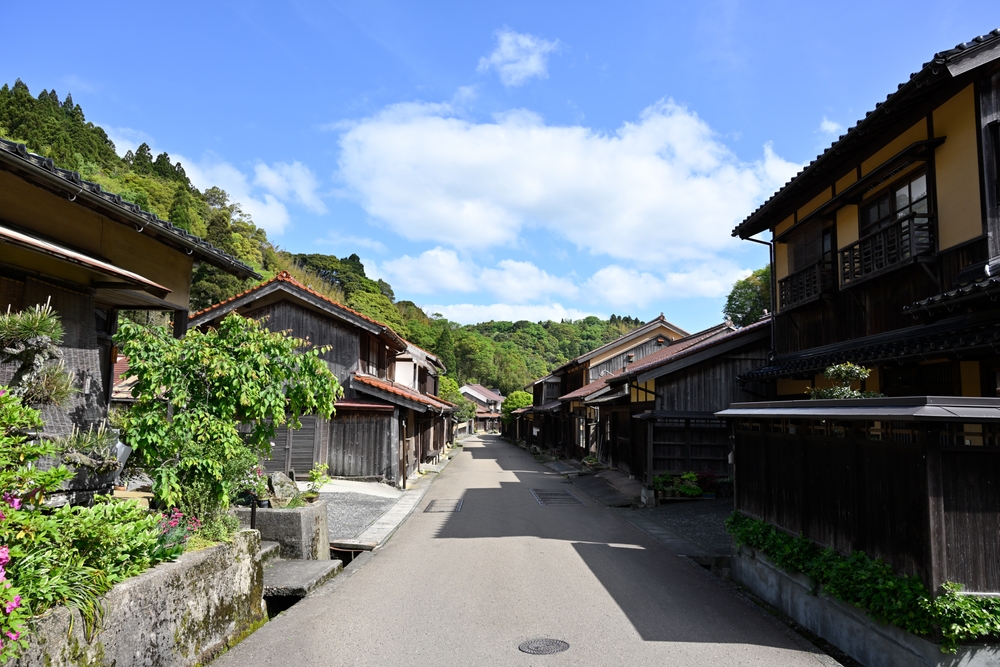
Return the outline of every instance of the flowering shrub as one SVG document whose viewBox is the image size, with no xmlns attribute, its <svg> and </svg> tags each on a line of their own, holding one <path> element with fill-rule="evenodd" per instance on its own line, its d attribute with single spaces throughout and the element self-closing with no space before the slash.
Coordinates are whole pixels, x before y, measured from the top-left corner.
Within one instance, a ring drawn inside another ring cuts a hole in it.
<svg viewBox="0 0 1000 667">
<path fill-rule="evenodd" d="M 154 552 L 154 557 L 159 560 L 175 560 L 183 551 L 190 536 L 200 528 L 201 523 L 196 517 L 186 517 L 178 508 L 173 508 L 169 514 L 162 514 L 158 524 L 159 534 Z"/>
<path fill-rule="evenodd" d="M 27 644 L 27 640 L 24 636 L 23 626 L 28 617 L 28 611 L 22 603 L 22 597 L 19 592 L 6 577 L 6 568 L 11 561 L 10 550 L 8 546 L 0 546 L 0 661 L 6 662 L 16 656 Z"/>
<path fill-rule="evenodd" d="M 267 476 L 262 466 L 258 464 L 246 472 L 237 485 L 237 492 L 250 494 L 257 498 L 267 499 L 269 495 L 269 490 L 267 480 Z"/>
</svg>

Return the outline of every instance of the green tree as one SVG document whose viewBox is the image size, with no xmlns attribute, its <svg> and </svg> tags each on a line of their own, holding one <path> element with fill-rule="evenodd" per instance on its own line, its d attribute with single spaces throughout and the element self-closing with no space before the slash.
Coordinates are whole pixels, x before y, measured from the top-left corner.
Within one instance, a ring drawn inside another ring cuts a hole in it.
<svg viewBox="0 0 1000 667">
<path fill-rule="evenodd" d="M 471 401 L 461 394 L 459 386 L 455 380 L 446 376 L 440 378 L 439 391 L 438 395 L 443 399 L 456 405 L 457 409 L 455 413 L 456 418 L 462 421 L 467 421 L 475 417 L 476 409 L 476 404 Z"/>
<path fill-rule="evenodd" d="M 347 302 L 349 307 L 367 316 L 391 327 L 395 332 L 404 337 L 408 337 L 408 329 L 396 306 L 381 292 L 375 293 L 364 291 L 356 291 L 348 297 Z"/>
<path fill-rule="evenodd" d="M 433 351 L 445 367 L 447 372 L 453 374 L 456 372 L 456 359 L 454 341 L 451 330 L 449 326 L 443 326 L 437 338 L 433 347 Z"/>
<path fill-rule="evenodd" d="M 750 325 L 760 320 L 766 312 L 771 310 L 771 270 L 769 265 L 755 271 L 747 278 L 736 281 L 727 299 L 722 313 L 732 320 L 734 324 L 741 327 Z"/>
<path fill-rule="evenodd" d="M 336 400 L 343 395 L 342 387 L 319 356 L 325 349 L 308 347 L 309 342 L 266 330 L 259 322 L 233 314 L 225 318 L 217 330 L 191 330 L 183 339 L 174 339 L 164 327 L 147 328 L 128 321 L 123 322 L 115 339 L 137 379 L 132 392 L 135 401 L 123 418 L 124 436 L 153 482 L 154 496 L 167 507 L 176 506 L 221 530 L 226 523 L 225 514 L 236 483 L 262 458 L 268 457 L 276 426 L 287 422 L 290 428 L 299 428 L 301 414 L 331 415 Z"/>
<path fill-rule="evenodd" d="M 501 409 L 503 421 L 508 424 L 514 422 L 513 412 L 518 409 L 532 405 L 533 401 L 532 394 L 522 390 L 518 390 L 510 393 L 504 400 Z"/>
</svg>

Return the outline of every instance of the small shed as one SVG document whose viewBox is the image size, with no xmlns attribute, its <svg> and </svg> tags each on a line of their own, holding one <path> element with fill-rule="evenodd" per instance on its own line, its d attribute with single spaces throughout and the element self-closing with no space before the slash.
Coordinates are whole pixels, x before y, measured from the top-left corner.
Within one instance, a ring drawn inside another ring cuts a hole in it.
<svg viewBox="0 0 1000 667">
<path fill-rule="evenodd" d="M 737 403 L 716 414 L 728 420 L 734 436 L 735 510 L 846 554 L 856 550 L 889 563 L 897 573 L 919 576 L 931 591 L 937 592 L 945 581 L 959 582 L 970 593 L 999 594 L 1000 586 L 1000 398 L 917 396 L 893 398 Z"/>
</svg>

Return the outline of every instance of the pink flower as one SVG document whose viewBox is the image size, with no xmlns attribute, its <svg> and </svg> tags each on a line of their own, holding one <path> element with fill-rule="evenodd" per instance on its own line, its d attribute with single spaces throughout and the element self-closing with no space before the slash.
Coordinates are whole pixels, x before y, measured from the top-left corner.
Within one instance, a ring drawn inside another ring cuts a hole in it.
<svg viewBox="0 0 1000 667">
<path fill-rule="evenodd" d="M 9 630 L 6 634 L 12 641 L 16 641 L 19 639 L 20 633 L 18 632 L 9 632 Z"/>
<path fill-rule="evenodd" d="M 16 609 L 21 606 L 21 599 L 22 599 L 20 595 L 15 595 L 12 601 L 8 602 L 5 609 L 5 613 L 9 615 Z"/>
<path fill-rule="evenodd" d="M 0 567 L 0 581 L 4 581 L 6 578 L 6 574 L 5 569 L 1 564 Z"/>
<path fill-rule="evenodd" d="M 9 550 L 9 546 L 0 546 L 0 566 L 4 565 L 10 561 Z"/>
<path fill-rule="evenodd" d="M 0 512 L 0 521 L 2 521 L 6 518 L 5 514 L 1 511 Z"/>
<path fill-rule="evenodd" d="M 3 499 L 9 506 L 15 510 L 19 510 L 21 506 L 21 500 L 9 493 L 3 493 Z"/>
</svg>

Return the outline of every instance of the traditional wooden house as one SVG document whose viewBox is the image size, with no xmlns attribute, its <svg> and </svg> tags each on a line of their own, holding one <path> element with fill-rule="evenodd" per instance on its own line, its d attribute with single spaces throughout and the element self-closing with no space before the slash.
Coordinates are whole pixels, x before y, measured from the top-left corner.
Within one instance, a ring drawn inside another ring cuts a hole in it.
<svg viewBox="0 0 1000 667">
<path fill-rule="evenodd" d="M 464 397 L 476 404 L 475 430 L 483 432 L 493 431 L 500 428 L 501 409 L 504 399 L 502 395 L 479 384 L 467 384 L 460 387 L 460 392 Z"/>
<path fill-rule="evenodd" d="M 624 402 L 604 425 L 609 437 L 609 463 L 625 469 L 649 486 L 657 475 L 693 472 L 722 477 L 729 477 L 732 444 L 726 422 L 713 414 L 735 402 L 768 397 L 736 382 L 738 377 L 766 362 L 770 346 L 770 318 L 740 329 L 724 324 L 685 339 L 609 378 L 607 386 L 608 395 L 621 395 Z M 767 385 L 756 388 L 766 391 Z"/>
<path fill-rule="evenodd" d="M 887 398 L 739 403 L 718 414 L 730 419 L 735 442 L 736 510 L 842 552 L 863 551 L 892 565 L 897 572 L 919 576 L 935 595 L 948 579 L 964 585 L 967 592 L 1000 594 L 1000 543 L 996 539 L 1000 518 L 997 480 L 1000 476 L 999 399 L 1000 373 L 1000 311 L 993 302 L 999 293 L 1000 255 L 1000 29 L 935 56 L 739 226 L 733 234 L 747 239 L 770 229 L 772 237 L 772 271 L 777 289 L 772 360 L 740 376 L 741 383 L 767 382 L 777 398 L 798 398 L 808 388 L 825 384 L 819 374 L 830 365 L 850 361 L 872 370 L 863 388 L 884 393 Z M 746 559 L 733 562 L 733 577 L 765 597 L 786 587 L 777 574 L 765 583 Z M 821 613 L 802 615 L 803 605 L 784 608 L 806 626 Z M 789 601 L 770 598 L 779 607 Z"/>
<path fill-rule="evenodd" d="M 646 324 L 557 368 L 549 375 L 532 384 L 530 390 L 533 394 L 532 410 L 520 414 L 520 419 L 531 423 L 522 430 L 528 434 L 527 443 L 541 447 L 561 449 L 566 456 L 582 457 L 595 452 L 597 443 L 596 412 L 585 405 L 578 391 L 601 380 L 639 359 L 644 358 L 688 335 L 685 331 L 668 322 L 662 314 Z"/>
<path fill-rule="evenodd" d="M 451 407 L 427 392 L 436 388 L 429 371 L 441 367 L 435 358 L 403 340 L 387 326 L 331 300 L 283 273 L 230 299 L 194 314 L 189 322 L 191 327 L 206 328 L 214 326 L 231 313 L 262 320 L 271 331 L 287 331 L 329 351 L 321 355 L 345 389 L 345 397 L 336 404 L 336 416 L 329 421 L 315 415 L 303 417 L 301 430 L 278 429 L 271 458 L 264 465 L 270 471 L 296 472 L 300 477 L 318 463 L 328 463 L 331 476 L 384 478 L 400 487 L 427 457 L 440 450 L 434 443 L 446 437 Z M 396 382 L 397 368 L 404 373 L 405 383 Z M 412 387 L 414 376 L 420 386 Z"/>
<path fill-rule="evenodd" d="M 118 357 L 112 341 L 120 310 L 153 310 L 173 312 L 174 332 L 180 337 L 186 330 L 192 272 L 195 262 L 207 262 L 241 278 L 259 278 L 252 268 L 200 239 L 81 178 L 78 173 L 56 168 L 51 160 L 28 152 L 24 146 L 0 139 L 0 308 L 16 311 L 49 301 L 60 317 L 66 333 L 62 345 L 63 364 L 72 373 L 77 391 L 64 407 L 45 406 L 43 413 L 47 433 L 57 434 L 104 419 L 113 383 L 113 367 Z M 11 368 L 0 368 L 0 383 L 10 380 Z"/>
<path fill-rule="evenodd" d="M 996 396 L 1000 369 L 1000 311 L 993 306 L 998 284 L 993 276 L 1000 265 L 1000 192 L 997 185 L 1000 147 L 1000 36 L 993 33 L 934 57 L 735 229 L 734 235 L 747 239 L 769 230 L 772 238 L 772 274 L 775 281 L 774 360 L 743 376 L 743 380 L 771 381 L 778 397 L 799 397 L 808 387 L 825 385 L 821 373 L 829 365 L 849 361 L 867 366 L 872 372 L 864 388 L 892 396 L 920 394 Z"/>
</svg>

